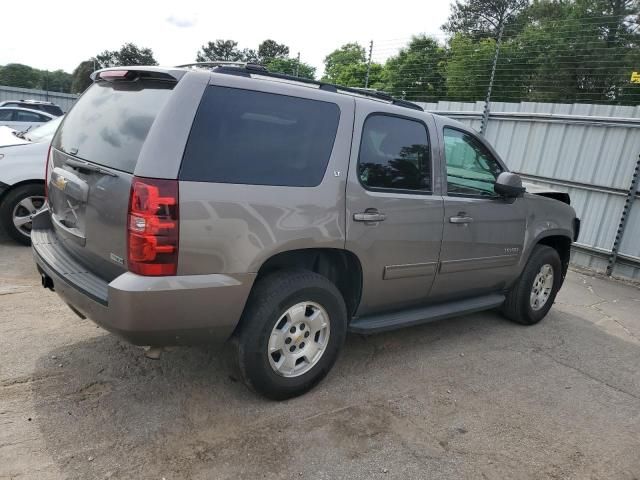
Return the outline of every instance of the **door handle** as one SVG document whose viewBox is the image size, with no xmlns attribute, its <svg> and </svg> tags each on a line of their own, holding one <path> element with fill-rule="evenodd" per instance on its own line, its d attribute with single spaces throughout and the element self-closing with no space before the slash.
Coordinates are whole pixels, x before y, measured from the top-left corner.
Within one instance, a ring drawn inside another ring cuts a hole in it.
<svg viewBox="0 0 640 480">
<path fill-rule="evenodd" d="M 454 216 L 449 219 L 450 223 L 457 224 L 466 224 L 474 222 L 472 217 L 464 216 Z"/>
<path fill-rule="evenodd" d="M 386 217 L 384 214 L 380 213 L 376 210 L 368 210 L 361 213 L 355 213 L 353 216 L 353 220 L 359 222 L 374 223 L 384 221 Z"/>
</svg>

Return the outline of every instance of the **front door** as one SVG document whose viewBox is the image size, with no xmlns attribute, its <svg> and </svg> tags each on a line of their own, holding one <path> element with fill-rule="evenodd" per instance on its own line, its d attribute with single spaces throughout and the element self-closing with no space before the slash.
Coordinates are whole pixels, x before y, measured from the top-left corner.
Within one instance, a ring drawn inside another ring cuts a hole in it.
<svg viewBox="0 0 640 480">
<path fill-rule="evenodd" d="M 397 116 L 398 109 L 375 104 L 371 102 L 358 102 L 356 108 L 356 117 L 352 155 L 349 168 L 347 188 L 347 236 L 346 247 L 360 258 L 363 271 L 363 292 L 358 315 L 423 303 L 430 291 L 437 269 L 442 232 L 443 212 L 442 196 L 433 195 L 433 161 L 432 141 L 429 136 L 429 126 L 433 132 L 432 118 L 420 112 L 414 116 L 412 110 L 407 110 L 407 115 Z"/>
<path fill-rule="evenodd" d="M 514 276 L 521 255 L 526 227 L 526 212 L 523 198 L 505 199 L 494 193 L 495 178 L 505 169 L 482 141 L 471 132 L 455 128 L 446 127 L 442 130 L 447 182 L 444 200 L 444 219 L 443 240 L 440 258 L 440 270 L 431 294 L 433 300 L 470 296 L 500 290 Z"/>
</svg>

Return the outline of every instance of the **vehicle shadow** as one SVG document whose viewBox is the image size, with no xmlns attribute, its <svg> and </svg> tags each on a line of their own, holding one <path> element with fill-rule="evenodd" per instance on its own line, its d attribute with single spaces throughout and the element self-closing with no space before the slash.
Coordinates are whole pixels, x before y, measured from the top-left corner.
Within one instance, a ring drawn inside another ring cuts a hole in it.
<svg viewBox="0 0 640 480">
<path fill-rule="evenodd" d="M 549 390 L 549 378 L 539 378 L 535 368 L 563 368 L 556 363 L 575 364 L 623 393 L 636 396 L 635 406 L 640 406 L 640 378 L 631 368 L 640 364 L 640 347 L 608 335 L 582 319 L 564 313 L 551 315 L 547 322 L 527 329 L 510 323 L 491 311 L 370 337 L 349 335 L 342 355 L 331 374 L 319 387 L 305 396 L 285 402 L 271 402 L 258 397 L 237 380 L 227 349 L 203 348 L 177 348 L 155 361 L 144 357 L 141 349 L 122 342 L 112 335 L 99 336 L 51 351 L 37 361 L 33 394 L 38 424 L 48 451 L 67 478 L 292 478 L 318 478 L 317 471 L 325 471 L 327 478 L 346 478 L 379 464 L 380 452 L 395 445 L 405 445 L 387 461 L 410 475 L 424 472 L 453 455 L 448 449 L 451 415 L 463 404 L 465 396 L 492 395 L 494 391 L 526 388 L 531 396 Z M 295 452 L 314 449 L 315 460 L 330 462 L 319 467 L 310 460 L 301 462 Z M 486 403 L 487 418 L 504 418 L 502 407 Z M 467 460 L 469 466 L 493 458 L 491 452 Z M 416 408 L 406 419 L 397 409 Z M 638 417 L 631 422 L 630 429 L 639 427 Z M 461 396 L 452 402 L 452 391 Z M 382 471 L 375 467 L 373 477 Z"/>
</svg>

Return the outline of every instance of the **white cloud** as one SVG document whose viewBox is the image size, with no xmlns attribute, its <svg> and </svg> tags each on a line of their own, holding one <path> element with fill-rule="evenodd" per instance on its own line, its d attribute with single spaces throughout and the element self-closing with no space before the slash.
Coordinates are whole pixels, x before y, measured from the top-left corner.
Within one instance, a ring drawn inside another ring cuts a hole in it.
<svg viewBox="0 0 640 480">
<path fill-rule="evenodd" d="M 184 17 L 173 15 L 171 15 L 165 19 L 170 24 L 180 28 L 186 28 L 193 27 L 197 23 L 197 19 L 195 18 Z"/>
</svg>

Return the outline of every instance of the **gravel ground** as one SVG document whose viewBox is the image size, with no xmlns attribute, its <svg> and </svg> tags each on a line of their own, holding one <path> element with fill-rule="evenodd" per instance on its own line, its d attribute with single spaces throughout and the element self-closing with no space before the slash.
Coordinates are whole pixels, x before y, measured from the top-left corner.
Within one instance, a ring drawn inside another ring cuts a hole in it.
<svg viewBox="0 0 640 480">
<path fill-rule="evenodd" d="M 141 349 L 129 345 L 75 315 L 54 294 L 41 288 L 28 250 L 0 238 L 0 478 L 77 479 L 108 478 L 163 479 L 260 478 L 366 479 L 377 478 L 514 478 L 640 479 L 640 291 L 637 287 L 572 271 L 547 319 L 535 327 L 520 327 L 490 311 L 372 337 L 349 335 L 343 354 L 329 377 L 312 392 L 300 398 L 278 404 L 258 398 L 235 379 L 224 352 L 203 348 L 177 348 L 155 361 L 144 358 Z"/>
</svg>

